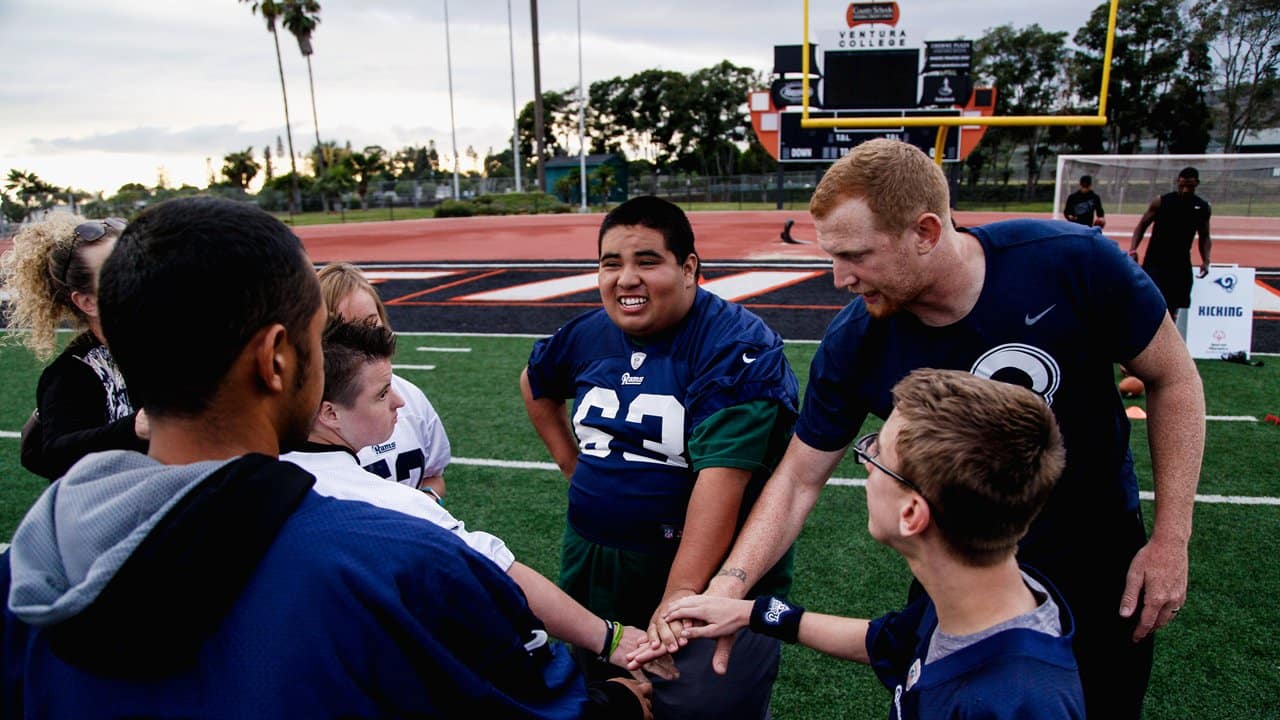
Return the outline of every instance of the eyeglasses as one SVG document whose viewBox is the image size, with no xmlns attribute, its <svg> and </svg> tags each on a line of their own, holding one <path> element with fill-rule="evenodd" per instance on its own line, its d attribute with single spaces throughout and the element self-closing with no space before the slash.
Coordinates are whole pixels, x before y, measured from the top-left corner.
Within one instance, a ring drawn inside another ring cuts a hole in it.
<svg viewBox="0 0 1280 720">
<path fill-rule="evenodd" d="M 74 230 L 75 240 L 79 243 L 92 243 L 100 239 L 110 230 L 118 234 L 123 232 L 126 226 L 126 220 L 116 217 L 109 217 L 104 219 L 88 221 L 77 226 Z"/>
<path fill-rule="evenodd" d="M 877 441 L 878 437 L 878 431 L 863 436 L 855 441 L 853 448 L 856 456 L 860 462 L 871 464 L 903 485 L 917 493 L 928 502 L 928 498 L 918 485 L 890 469 L 875 459 L 878 455 L 879 450 Z"/>
</svg>

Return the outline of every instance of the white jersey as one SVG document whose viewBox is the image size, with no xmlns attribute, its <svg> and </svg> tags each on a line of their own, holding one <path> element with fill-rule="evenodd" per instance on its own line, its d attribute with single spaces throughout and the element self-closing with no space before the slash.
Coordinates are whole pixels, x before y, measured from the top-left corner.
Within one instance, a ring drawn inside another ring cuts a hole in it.
<svg viewBox="0 0 1280 720">
<path fill-rule="evenodd" d="M 379 478 L 362 469 L 351 452 L 335 446 L 310 445 L 308 450 L 294 451 L 281 456 L 281 460 L 294 463 L 317 478 L 313 490 L 318 494 L 345 500 L 359 501 L 427 520 L 455 534 L 473 549 L 491 560 L 506 573 L 516 558 L 501 539 L 484 532 L 468 531 L 464 525 L 435 500 L 423 492 L 394 483 L 381 482 Z"/>
<path fill-rule="evenodd" d="M 392 375 L 391 388 L 403 399 L 404 404 L 397 412 L 397 420 L 391 437 L 385 442 L 362 448 L 358 454 L 359 463 L 366 470 L 383 478 L 390 479 L 417 489 L 423 479 L 440 475 L 451 460 L 451 447 L 443 426 L 435 410 L 421 389 L 398 375 Z"/>
</svg>

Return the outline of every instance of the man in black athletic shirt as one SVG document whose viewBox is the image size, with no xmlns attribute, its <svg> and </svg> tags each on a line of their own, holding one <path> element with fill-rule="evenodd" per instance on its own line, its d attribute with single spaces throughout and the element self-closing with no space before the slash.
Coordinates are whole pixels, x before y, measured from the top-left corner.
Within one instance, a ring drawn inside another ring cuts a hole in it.
<svg viewBox="0 0 1280 720">
<path fill-rule="evenodd" d="M 1133 232 L 1129 254 L 1136 261 L 1146 229 L 1154 223 L 1154 229 L 1142 265 L 1164 296 L 1171 317 L 1176 320 L 1178 309 L 1189 307 L 1192 282 L 1190 255 L 1192 239 L 1198 234 L 1199 240 L 1200 268 L 1199 277 L 1204 278 L 1208 273 L 1211 249 L 1210 228 L 1211 207 L 1209 203 L 1194 193 L 1200 181 L 1197 168 L 1187 167 L 1179 173 L 1176 191 L 1159 196 L 1153 200 Z"/>
<path fill-rule="evenodd" d="M 1105 213 L 1100 198 L 1092 189 L 1092 176 L 1085 175 L 1080 178 L 1078 191 L 1070 194 L 1067 199 L 1064 208 L 1063 213 L 1066 220 L 1087 226 L 1096 226 L 1101 228 L 1105 226 Z"/>
</svg>

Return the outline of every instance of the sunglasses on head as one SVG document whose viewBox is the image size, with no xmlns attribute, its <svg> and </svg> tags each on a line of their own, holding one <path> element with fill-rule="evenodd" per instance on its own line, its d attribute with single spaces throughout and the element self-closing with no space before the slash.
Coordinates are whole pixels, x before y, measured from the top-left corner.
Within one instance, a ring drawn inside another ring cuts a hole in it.
<svg viewBox="0 0 1280 720">
<path fill-rule="evenodd" d="M 77 243 L 92 243 L 100 239 L 110 230 L 114 231 L 118 234 L 123 232 L 126 226 L 126 220 L 116 217 L 109 217 L 104 219 L 88 221 L 77 226 L 74 230 L 74 235 Z"/>
<path fill-rule="evenodd" d="M 126 222 L 123 218 L 109 217 L 104 219 L 87 221 L 76 226 L 73 231 L 72 242 L 69 247 L 65 245 L 57 245 L 50 250 L 48 271 L 53 280 L 63 286 L 68 285 L 68 276 L 76 250 L 83 245 L 92 244 L 103 238 L 109 231 L 113 231 L 118 237 L 126 228 Z"/>
</svg>

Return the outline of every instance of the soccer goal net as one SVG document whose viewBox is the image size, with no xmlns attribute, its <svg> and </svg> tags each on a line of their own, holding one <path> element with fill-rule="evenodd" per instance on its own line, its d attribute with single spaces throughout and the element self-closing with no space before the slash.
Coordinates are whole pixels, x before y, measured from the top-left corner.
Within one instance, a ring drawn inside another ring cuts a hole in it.
<svg viewBox="0 0 1280 720">
<path fill-rule="evenodd" d="M 1200 189 L 1196 192 L 1211 202 L 1215 215 L 1280 217 L 1280 154 L 1216 154 L 1212 155 L 1059 155 L 1057 164 L 1054 217 L 1061 219 L 1066 198 L 1078 189 L 1081 176 L 1092 176 L 1092 190 L 1099 195 L 1107 214 L 1142 214 L 1155 197 L 1175 190 L 1178 173 L 1186 167 L 1194 167 L 1199 171 Z"/>
</svg>

